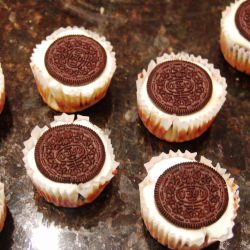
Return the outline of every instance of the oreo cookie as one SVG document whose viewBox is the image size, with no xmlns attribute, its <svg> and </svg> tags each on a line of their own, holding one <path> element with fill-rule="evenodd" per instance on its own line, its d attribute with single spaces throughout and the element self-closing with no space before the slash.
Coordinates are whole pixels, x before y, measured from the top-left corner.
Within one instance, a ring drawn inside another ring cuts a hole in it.
<svg viewBox="0 0 250 250">
<path fill-rule="evenodd" d="M 228 205 L 228 192 L 226 183 L 222 176 L 215 170 L 201 163 L 195 162 L 184 162 L 176 165 L 166 170 L 158 179 L 156 184 L 154 193 L 156 205 L 161 214 L 169 221 L 177 226 L 190 229 L 197 229 L 211 225 L 219 219 L 224 213 Z"/>
<path fill-rule="evenodd" d="M 239 7 L 237 11 L 235 16 L 235 20 L 236 26 L 241 34 L 243 36 L 248 40 L 250 40 L 250 1 L 248 0 L 244 2 L 239 6 Z"/>
<path fill-rule="evenodd" d="M 85 85 L 90 83 L 98 77 L 103 71 L 106 65 L 107 56 L 105 51 L 103 47 L 95 40 L 89 37 L 82 35 L 69 35 L 60 38 L 53 42 L 50 46 L 46 52 L 45 57 L 45 65 L 49 74 L 57 80 L 64 84 L 71 86 L 80 86 Z"/>
<path fill-rule="evenodd" d="M 150 74 L 147 83 L 147 88 L 148 94 L 153 103 L 161 110 L 166 113 L 180 115 L 187 115 L 195 112 L 203 108 L 209 100 L 212 94 L 212 81 L 206 70 L 195 64 L 187 61 L 175 60 L 167 61 L 157 65 Z"/>
<path fill-rule="evenodd" d="M 35 158 L 36 164 L 39 170 L 44 176 L 53 181 L 63 183 L 71 183 L 78 184 L 87 182 L 95 177 L 101 170 L 105 161 L 105 149 L 101 139 L 93 130 L 83 126 L 70 124 L 71 125 L 63 125 L 51 128 L 44 133 L 39 139 L 35 148 Z"/>
</svg>

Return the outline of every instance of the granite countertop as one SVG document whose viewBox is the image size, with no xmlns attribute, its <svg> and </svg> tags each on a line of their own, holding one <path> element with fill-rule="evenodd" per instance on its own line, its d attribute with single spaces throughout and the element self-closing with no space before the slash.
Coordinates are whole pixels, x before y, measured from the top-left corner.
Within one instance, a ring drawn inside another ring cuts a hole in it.
<svg viewBox="0 0 250 250">
<path fill-rule="evenodd" d="M 0 0 L 0 58 L 5 76 L 6 83 L 7 99 L 4 110 L 0 117 L 0 180 L 5 183 L 8 209 L 8 214 L 4 230 L 0 235 L 0 249 L 37 249 L 41 250 L 72 249 L 118 249 L 165 249 L 150 236 L 143 223 L 140 214 L 138 183 L 142 181 L 146 174 L 143 164 L 161 152 L 177 149 L 195 151 L 215 162 L 219 162 L 232 173 L 240 187 L 241 202 L 234 230 L 234 238 L 221 244 L 215 244 L 207 249 L 239 250 L 250 249 L 250 194 L 250 77 L 236 71 L 225 62 L 219 48 L 218 42 L 221 11 L 229 4 L 231 0 L 204 1 L 190 0 L 181 1 L 169 0 L 161 1 L 147 0 L 92 0 L 88 1 L 80 0 L 25 0 Z M 80 114 L 90 116 L 90 120 L 110 133 L 117 160 L 121 163 L 119 173 L 101 195 L 93 204 L 77 209 L 69 209 L 59 208 L 47 203 L 38 197 L 25 171 L 22 156 L 23 141 L 28 138 L 33 127 L 37 124 L 41 126 L 49 123 L 57 113 L 44 104 L 36 88 L 33 76 L 29 66 L 29 58 L 35 45 L 57 28 L 74 25 L 83 26 L 106 36 L 112 43 L 116 52 L 118 68 L 113 78 L 110 89 L 104 100 Z M 190 142 L 179 144 L 163 142 L 151 135 L 138 118 L 136 106 L 136 80 L 138 72 L 147 65 L 150 60 L 164 53 L 184 51 L 207 58 L 218 68 L 227 80 L 228 86 L 228 93 L 226 102 L 212 126 L 206 133 L 199 138 Z"/>
</svg>

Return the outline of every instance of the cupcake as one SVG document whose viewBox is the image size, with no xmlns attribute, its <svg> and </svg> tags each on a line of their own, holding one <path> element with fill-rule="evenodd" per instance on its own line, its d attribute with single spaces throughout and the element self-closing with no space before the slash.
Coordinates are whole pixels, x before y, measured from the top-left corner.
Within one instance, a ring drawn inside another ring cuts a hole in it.
<svg viewBox="0 0 250 250">
<path fill-rule="evenodd" d="M 5 88 L 4 77 L 1 65 L 0 63 L 0 113 L 1 113 L 4 107 L 5 101 Z"/>
<path fill-rule="evenodd" d="M 112 50 L 112 45 L 103 37 L 82 27 L 68 27 L 66 28 L 61 28 L 55 31 L 39 44 L 35 48 L 31 57 L 31 61 L 30 65 L 37 85 L 38 90 L 44 101 L 53 109 L 57 111 L 70 113 L 83 110 L 93 105 L 99 101 L 105 96 L 116 68 L 116 63 L 115 54 Z"/>
<path fill-rule="evenodd" d="M 172 54 L 166 54 L 149 63 L 147 71 L 145 69 L 138 75 L 137 84 L 137 97 L 138 113 L 145 127 L 154 135 L 160 139 L 172 142 L 179 142 L 188 141 L 198 137 L 207 130 L 212 123 L 223 104 L 226 98 L 226 89 L 227 85 L 225 79 L 220 75 L 220 71 L 216 69 L 205 59 L 184 53 Z"/>
<path fill-rule="evenodd" d="M 172 249 L 192 250 L 201 249 L 217 241 L 224 241 L 234 236 L 232 230 L 239 205 L 239 196 L 238 187 L 228 173 L 218 164 L 214 168 L 211 161 L 202 156 L 198 162 L 195 158 L 197 153 L 191 153 L 187 151 L 183 153 L 179 151 L 176 152 L 170 151 L 169 154 L 162 153 L 158 157 L 154 157 L 145 165 L 148 175 L 139 185 L 140 192 L 141 212 L 145 224 L 152 237 L 162 244 Z"/>
<path fill-rule="evenodd" d="M 231 66 L 245 73 L 250 74 L 250 15 L 249 17 L 250 9 L 250 1 L 240 0 L 232 3 L 223 11 L 221 21 L 220 46 L 225 59 Z"/>
<path fill-rule="evenodd" d="M 119 164 L 115 161 L 113 150 L 110 139 L 101 129 L 89 122 L 89 118 L 83 116 L 77 115 L 77 119 L 72 115 L 63 114 L 60 116 L 55 116 L 53 121 L 49 127 L 45 126 L 41 128 L 37 126 L 32 130 L 30 139 L 24 142 L 25 147 L 23 150 L 25 167 L 27 172 L 38 192 L 48 202 L 52 203 L 57 206 L 68 207 L 78 207 L 95 200 L 116 173 Z"/>
<path fill-rule="evenodd" d="M 4 188 L 4 184 L 2 183 L 0 183 L 0 233 L 3 229 L 7 213 L 6 201 L 5 199 Z"/>
</svg>

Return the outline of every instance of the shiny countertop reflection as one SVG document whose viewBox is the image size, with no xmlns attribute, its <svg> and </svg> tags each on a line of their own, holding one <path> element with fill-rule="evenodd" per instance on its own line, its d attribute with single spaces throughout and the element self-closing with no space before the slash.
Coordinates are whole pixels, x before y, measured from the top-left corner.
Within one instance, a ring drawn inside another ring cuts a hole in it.
<svg viewBox="0 0 250 250">
<path fill-rule="evenodd" d="M 30 244 L 31 250 L 32 248 L 37 249 L 53 249 L 57 250 L 60 249 L 59 242 L 59 240 L 60 230 L 52 224 L 53 225 L 48 226 L 48 227 L 44 225 L 40 225 L 39 227 L 32 229 Z"/>
<path fill-rule="evenodd" d="M 133 0 L 67 0 L 63 1 L 3 0 L 0 3 L 0 28 L 1 36 L 0 59 L 6 79 L 7 100 L 4 110 L 0 117 L 0 180 L 5 183 L 8 211 L 5 227 L 0 236 L 0 249 L 36 249 L 40 250 L 89 249 L 97 250 L 106 249 L 110 250 L 129 249 L 156 250 L 165 249 L 152 238 L 147 231 L 140 216 L 140 209 L 138 185 L 144 178 L 146 174 L 143 164 L 161 152 L 179 149 L 193 151 L 210 159 L 215 163 L 219 162 L 232 173 L 240 187 L 241 204 L 234 229 L 234 238 L 221 244 L 215 243 L 207 249 L 236 250 L 250 250 L 250 213 L 249 209 L 250 199 L 250 135 L 249 131 L 250 121 L 250 77 L 236 71 L 225 62 L 219 48 L 218 42 L 221 11 L 229 4 L 230 0 L 205 1 L 189 0 L 182 1 L 166 0 L 153 1 Z M 47 203 L 39 197 L 25 171 L 22 156 L 23 141 L 28 138 L 33 127 L 37 125 L 43 126 L 50 123 L 57 113 L 44 104 L 36 88 L 33 76 L 29 66 L 30 56 L 35 45 L 56 29 L 73 25 L 85 27 L 105 36 L 113 44 L 116 55 L 118 67 L 107 95 L 102 101 L 80 114 L 90 116 L 90 121 L 110 133 L 117 161 L 121 162 L 119 172 L 100 196 L 94 203 L 75 209 L 59 208 Z M 136 100 L 136 78 L 141 69 L 147 67 L 150 60 L 162 54 L 183 51 L 207 58 L 220 69 L 228 84 L 228 93 L 226 102 L 211 128 L 201 137 L 193 141 L 180 144 L 172 144 L 158 140 L 146 130 L 137 115 Z"/>
</svg>

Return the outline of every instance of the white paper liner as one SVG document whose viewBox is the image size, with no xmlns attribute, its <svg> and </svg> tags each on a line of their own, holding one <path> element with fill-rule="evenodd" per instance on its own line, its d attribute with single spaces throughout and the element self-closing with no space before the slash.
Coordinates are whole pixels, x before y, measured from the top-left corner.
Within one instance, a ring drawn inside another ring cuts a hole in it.
<svg viewBox="0 0 250 250">
<path fill-rule="evenodd" d="M 229 5 L 222 13 L 221 23 L 220 44 L 221 49 L 224 56 L 228 63 L 233 67 L 234 67 L 240 71 L 250 74 L 250 42 L 245 37 L 241 35 L 235 23 L 235 15 L 238 8 L 245 0 L 237 0 Z"/>
<path fill-rule="evenodd" d="M 112 145 L 110 140 L 106 134 L 101 129 L 89 122 L 89 118 L 84 116 L 78 115 L 76 121 L 74 115 L 68 115 L 63 113 L 62 115 L 54 117 L 54 121 L 50 123 L 50 127 L 53 127 L 65 124 L 79 124 L 88 127 L 96 132 L 99 136 L 104 144 L 106 157 L 103 167 L 99 174 L 89 181 L 85 183 L 75 184 L 58 183 L 46 178 L 38 169 L 36 165 L 34 153 L 36 144 L 38 140 L 45 131 L 49 129 L 46 125 L 42 128 L 37 126 L 32 130 L 30 138 L 24 142 L 24 147 L 23 151 L 24 157 L 23 159 L 27 173 L 36 187 L 45 198 L 56 205 L 68 207 L 76 207 L 92 201 L 91 198 L 98 190 L 104 188 L 116 173 L 116 168 L 118 167 L 119 163 L 115 161 L 115 158 Z"/>
<path fill-rule="evenodd" d="M 0 232 L 2 231 L 6 217 L 7 210 L 6 205 L 6 203 L 4 191 L 4 184 L 2 183 L 0 183 Z"/>
<path fill-rule="evenodd" d="M 176 54 L 173 53 L 164 55 L 155 59 L 157 61 L 151 60 L 147 69 L 138 74 L 138 78 L 136 83 L 137 87 L 137 101 L 139 113 L 143 121 L 144 125 L 150 124 L 147 128 L 154 134 L 152 131 L 159 129 L 162 133 L 161 139 L 164 139 L 168 141 L 175 141 L 179 142 L 192 139 L 198 136 L 203 132 L 203 128 L 207 129 L 206 125 L 210 124 L 216 116 L 226 99 L 226 90 L 227 86 L 225 78 L 222 77 L 219 70 L 214 68 L 213 64 L 208 63 L 208 60 L 185 53 L 180 53 Z M 180 116 L 168 114 L 162 111 L 153 103 L 148 95 L 146 86 L 148 77 L 153 69 L 159 64 L 165 61 L 170 61 L 172 60 L 180 60 L 192 62 L 203 68 L 208 73 L 212 80 L 213 88 L 212 96 L 206 105 L 200 110 L 192 114 Z M 179 139 L 178 137 L 180 133 L 184 134 L 184 140 Z M 152 125 L 152 128 L 148 127 Z"/>
<path fill-rule="evenodd" d="M 4 77 L 1 65 L 0 63 L 0 114 L 2 111 L 4 106 L 5 100 L 5 84 Z"/>
<path fill-rule="evenodd" d="M 99 36 L 97 33 L 87 30 L 83 27 L 75 27 L 60 28 L 54 32 L 34 48 L 30 64 L 33 73 L 40 93 L 42 96 L 44 101 L 52 108 L 58 111 L 65 112 L 74 112 L 82 110 L 94 104 L 104 97 L 109 86 L 112 77 L 116 69 L 116 64 L 115 53 L 111 44 L 103 36 Z M 101 44 L 106 51 L 107 59 L 106 65 L 104 70 L 99 77 L 89 84 L 82 86 L 70 86 L 62 84 L 50 75 L 47 70 L 44 61 L 45 54 L 50 45 L 57 39 L 67 35 L 84 35 L 92 38 Z"/>
<path fill-rule="evenodd" d="M 228 207 L 220 219 L 211 225 L 198 229 L 187 229 L 179 227 L 166 220 L 164 216 L 157 209 L 154 199 L 154 191 L 157 180 L 162 173 L 168 168 L 179 163 L 189 161 L 197 161 L 196 158 L 197 153 L 190 153 L 188 150 L 183 153 L 180 151 L 174 152 L 170 150 L 168 154 L 162 153 L 158 156 L 153 158 L 147 163 L 145 165 L 148 175 L 139 185 L 140 194 L 141 210 L 142 216 L 146 226 L 152 236 L 162 244 L 167 246 L 172 249 L 200 249 L 217 241 L 224 241 L 233 237 L 232 229 L 234 225 L 234 220 L 236 216 L 240 201 L 238 187 L 235 183 L 233 178 L 230 178 L 230 174 L 226 173 L 226 169 L 221 168 L 219 164 L 214 167 L 211 161 L 202 156 L 198 162 L 203 163 L 214 169 L 223 177 L 227 184 L 229 197 Z M 167 164 L 166 158 L 169 162 Z M 161 166 L 160 163 L 164 161 Z"/>
</svg>

